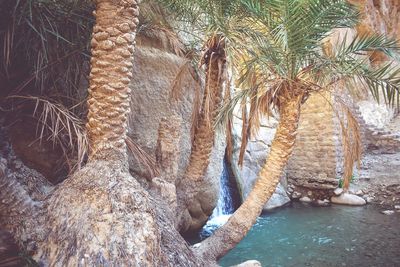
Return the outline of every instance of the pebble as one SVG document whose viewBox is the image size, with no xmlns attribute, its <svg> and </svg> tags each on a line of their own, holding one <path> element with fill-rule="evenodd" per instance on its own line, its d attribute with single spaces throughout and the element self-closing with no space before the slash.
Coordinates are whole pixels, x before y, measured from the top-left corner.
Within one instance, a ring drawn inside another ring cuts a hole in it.
<svg viewBox="0 0 400 267">
<path fill-rule="evenodd" d="M 395 213 L 395 211 L 393 210 L 383 210 L 385 211 L 381 211 L 381 213 L 387 215 L 391 215 Z"/>
<path fill-rule="evenodd" d="M 337 196 L 342 194 L 343 192 L 343 188 L 337 188 L 334 190 L 334 194 Z"/>
<path fill-rule="evenodd" d="M 363 198 L 365 199 L 367 203 L 372 203 L 374 200 L 375 199 L 371 196 L 367 196 Z"/>
<path fill-rule="evenodd" d="M 359 190 L 355 192 L 356 195 L 361 196 L 365 193 L 361 190 Z"/>
<path fill-rule="evenodd" d="M 295 199 L 299 199 L 301 197 L 301 193 L 297 192 L 298 191 L 294 191 L 292 195 L 292 198 Z"/>
<path fill-rule="evenodd" d="M 311 201 L 311 199 L 309 197 L 305 196 L 299 199 L 301 202 L 310 203 Z"/>
<path fill-rule="evenodd" d="M 329 206 L 330 202 L 329 200 L 325 199 L 323 200 L 317 200 L 317 202 L 316 202 L 318 206 L 323 206 L 321 207 Z"/>
</svg>

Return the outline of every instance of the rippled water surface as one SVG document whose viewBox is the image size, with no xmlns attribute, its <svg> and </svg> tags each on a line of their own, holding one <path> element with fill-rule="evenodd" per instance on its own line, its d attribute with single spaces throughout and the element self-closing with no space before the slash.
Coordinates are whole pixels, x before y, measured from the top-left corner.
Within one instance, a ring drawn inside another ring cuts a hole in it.
<svg viewBox="0 0 400 267">
<path fill-rule="evenodd" d="M 377 266 L 382 267 L 387 266 L 400 267 L 400 212 L 393 215 L 383 215 L 378 208 L 370 205 L 359 207 L 352 207 L 336 205 L 329 207 L 312 207 L 299 203 L 293 203 L 293 205 L 260 217 L 257 223 L 242 242 L 219 262 L 223 266 L 230 266 L 251 259 L 259 260 L 264 266 L 321 266 L 326 267 L 335 266 Z"/>
</svg>

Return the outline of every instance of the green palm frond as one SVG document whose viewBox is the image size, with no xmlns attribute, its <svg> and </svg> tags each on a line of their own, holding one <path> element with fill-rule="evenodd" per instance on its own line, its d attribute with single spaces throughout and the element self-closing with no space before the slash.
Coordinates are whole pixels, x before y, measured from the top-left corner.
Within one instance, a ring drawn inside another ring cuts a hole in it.
<svg viewBox="0 0 400 267">
<path fill-rule="evenodd" d="M 349 45 L 346 45 L 347 39 L 347 34 L 341 44 L 336 45 L 338 48 L 335 57 L 341 59 L 345 59 L 352 56 L 357 55 L 366 55 L 366 52 L 379 51 L 394 59 L 399 60 L 400 58 L 399 51 L 400 53 L 400 48 L 396 40 L 388 37 L 384 35 L 375 34 L 371 35 L 364 34 L 366 35 L 358 35 L 353 39 Z"/>
</svg>

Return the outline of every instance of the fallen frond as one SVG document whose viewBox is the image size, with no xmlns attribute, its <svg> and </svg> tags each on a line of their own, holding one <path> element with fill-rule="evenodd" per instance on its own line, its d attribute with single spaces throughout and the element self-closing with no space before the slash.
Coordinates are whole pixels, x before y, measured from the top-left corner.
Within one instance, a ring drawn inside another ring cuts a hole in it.
<svg viewBox="0 0 400 267">
<path fill-rule="evenodd" d="M 126 145 L 127 143 L 128 150 L 136 160 L 140 163 L 144 165 L 144 166 L 149 172 L 152 178 L 160 175 L 160 171 L 157 165 L 155 158 L 152 157 L 135 142 L 133 140 L 131 137 L 127 136 L 126 141 Z"/>
<path fill-rule="evenodd" d="M 64 153 L 70 171 L 78 169 L 82 167 L 88 151 L 88 138 L 85 129 L 84 122 L 73 114 L 69 109 L 59 103 L 55 103 L 51 100 L 34 96 L 10 96 L 9 99 L 17 99 L 31 101 L 35 102 L 33 113 L 33 116 L 38 119 L 37 134 L 40 140 L 48 139 L 54 143 L 60 145 Z"/>
</svg>

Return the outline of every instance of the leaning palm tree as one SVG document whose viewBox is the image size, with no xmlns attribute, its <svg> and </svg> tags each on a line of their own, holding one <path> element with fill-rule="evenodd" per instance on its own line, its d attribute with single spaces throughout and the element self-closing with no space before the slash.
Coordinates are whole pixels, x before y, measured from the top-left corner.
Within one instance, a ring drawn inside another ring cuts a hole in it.
<svg viewBox="0 0 400 267">
<path fill-rule="evenodd" d="M 215 207 L 217 200 L 217 193 L 206 189 L 209 181 L 205 180 L 206 173 L 214 143 L 215 135 L 214 126 L 220 105 L 229 97 L 229 90 L 227 75 L 227 65 L 233 65 L 240 52 L 237 46 L 243 42 L 241 37 L 245 29 L 238 21 L 242 18 L 244 10 L 239 0 L 229 1 L 221 1 L 203 0 L 199 1 L 177 0 L 157 0 L 167 7 L 178 21 L 178 28 L 189 27 L 200 36 L 189 35 L 184 31 L 185 35 L 203 43 L 203 49 L 199 65 L 205 67 L 205 82 L 202 105 L 200 109 L 195 111 L 194 121 L 192 147 L 189 162 L 183 176 L 180 180 L 181 185 L 177 188 L 185 189 L 178 195 L 182 206 L 187 208 L 179 212 L 181 216 L 180 227 L 181 231 L 193 231 L 202 227 Z M 227 138 L 228 149 L 231 147 L 231 138 Z"/>
<path fill-rule="evenodd" d="M 234 108 L 239 103 L 245 103 L 249 100 L 253 128 L 257 126 L 257 121 L 261 115 L 268 115 L 273 108 L 279 113 L 280 121 L 267 159 L 249 196 L 228 221 L 209 238 L 202 242 L 197 252 L 205 258 L 218 259 L 237 244 L 248 232 L 261 212 L 264 205 L 274 192 L 284 168 L 290 156 L 295 142 L 301 107 L 311 92 L 332 91 L 335 87 L 343 85 L 347 88 L 362 87 L 369 88 L 375 97 L 382 93 L 391 105 L 399 94 L 400 78 L 400 68 L 387 65 L 377 68 L 372 68 L 366 53 L 378 50 L 393 58 L 400 49 L 395 40 L 390 40 L 383 36 L 357 36 L 349 42 L 344 41 L 329 52 L 323 50 L 324 43 L 335 28 L 352 28 L 357 22 L 358 13 L 356 8 L 343 0 L 243 0 L 243 4 L 253 17 L 247 19 L 255 31 L 250 32 L 249 40 L 256 48 L 256 53 L 248 51 L 241 78 L 242 89 L 221 110 L 219 121 L 224 121 L 231 116 Z M 359 147 L 356 141 L 347 143 L 353 145 L 350 150 L 355 160 Z M 350 116 L 342 126 L 352 126 L 356 121 Z M 353 132 L 346 136 L 351 138 L 358 136 Z M 355 161 L 351 161 L 351 169 Z"/>
</svg>

